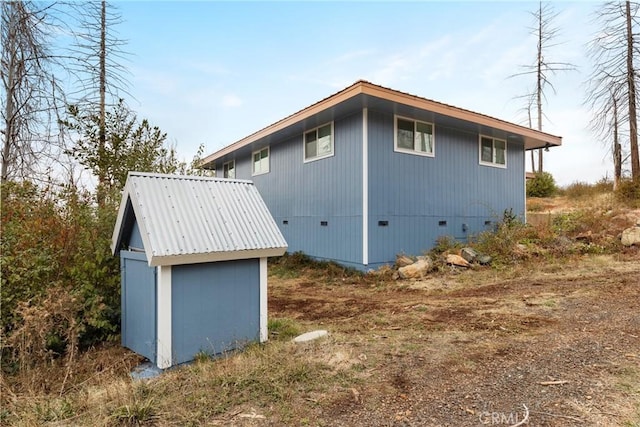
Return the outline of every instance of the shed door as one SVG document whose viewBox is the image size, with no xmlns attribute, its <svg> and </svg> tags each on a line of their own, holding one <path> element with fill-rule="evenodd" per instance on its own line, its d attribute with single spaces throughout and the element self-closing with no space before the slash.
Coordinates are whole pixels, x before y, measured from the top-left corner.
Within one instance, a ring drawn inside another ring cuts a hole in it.
<svg viewBox="0 0 640 427">
<path fill-rule="evenodd" d="M 121 327 L 122 345 L 145 357 L 150 360 L 155 362 L 156 358 L 156 267 L 149 267 L 144 253 L 127 251 L 121 251 L 121 296 L 122 308 Z"/>
</svg>

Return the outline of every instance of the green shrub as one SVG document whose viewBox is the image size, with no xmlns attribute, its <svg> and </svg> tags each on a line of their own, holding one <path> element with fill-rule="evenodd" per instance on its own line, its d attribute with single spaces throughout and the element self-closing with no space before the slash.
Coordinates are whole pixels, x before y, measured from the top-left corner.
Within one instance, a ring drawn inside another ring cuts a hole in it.
<svg viewBox="0 0 640 427">
<path fill-rule="evenodd" d="M 534 178 L 527 180 L 526 185 L 526 193 L 527 197 L 551 197 L 557 192 L 557 188 L 553 177 L 550 173 L 546 172 L 536 173 Z"/>
</svg>

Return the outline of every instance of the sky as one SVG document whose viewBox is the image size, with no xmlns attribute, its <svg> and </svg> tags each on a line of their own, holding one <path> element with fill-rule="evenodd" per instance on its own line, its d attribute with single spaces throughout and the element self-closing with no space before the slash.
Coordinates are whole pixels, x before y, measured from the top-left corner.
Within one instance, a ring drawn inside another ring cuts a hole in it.
<svg viewBox="0 0 640 427">
<path fill-rule="evenodd" d="M 163 129 L 183 160 L 191 161 L 201 143 L 209 154 L 361 80 L 520 124 L 527 124 L 523 101 L 517 98 L 532 90 L 536 76 L 509 77 L 535 62 L 536 38 L 530 34 L 537 2 L 509 1 L 490 2 L 424 1 L 398 2 L 287 1 L 271 2 L 222 1 L 122 1 L 115 4 L 124 21 L 115 29 L 127 42 L 130 94 L 135 98 L 128 103 L 138 115 Z M 585 47 L 597 30 L 592 18 L 597 2 L 554 2 L 554 26 L 558 27 L 557 45 L 547 51 L 548 61 L 573 63 L 577 70 L 550 76 L 555 90 L 548 87 L 543 131 L 563 137 L 563 145 L 544 154 L 545 168 L 562 187 L 578 181 L 592 183 L 612 174 L 612 163 L 606 146 L 589 130 L 590 114 L 584 103 L 587 78 L 591 70 Z"/>
</svg>

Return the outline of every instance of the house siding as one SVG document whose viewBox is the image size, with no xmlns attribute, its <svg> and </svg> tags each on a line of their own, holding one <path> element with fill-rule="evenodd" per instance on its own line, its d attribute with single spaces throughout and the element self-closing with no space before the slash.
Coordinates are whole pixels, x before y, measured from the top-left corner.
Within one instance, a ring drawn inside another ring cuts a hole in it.
<svg viewBox="0 0 640 427">
<path fill-rule="evenodd" d="M 524 144 L 508 143 L 506 169 L 479 164 L 479 134 L 441 126 L 435 123 L 435 157 L 394 152 L 394 114 L 368 109 L 367 141 L 368 145 L 368 264 L 363 266 L 363 160 L 363 110 L 334 121 L 334 156 L 307 163 L 303 161 L 303 135 L 270 143 L 270 172 L 262 175 L 251 176 L 251 156 L 236 156 L 236 178 L 253 180 L 286 240 L 289 252 L 302 251 L 315 258 L 331 260 L 362 269 L 393 263 L 398 253 L 420 254 L 432 248 L 439 236 L 450 236 L 464 242 L 478 233 L 489 229 L 502 218 L 504 211 L 511 209 L 515 215 L 524 215 Z M 402 111 L 402 116 L 427 121 L 433 121 L 431 113 Z M 226 159 L 217 161 L 219 169 Z M 265 147 L 257 144 L 252 151 Z M 494 137 L 507 139 L 497 133 Z"/>
<path fill-rule="evenodd" d="M 507 169 L 479 165 L 478 135 L 435 125 L 435 158 L 394 152 L 393 115 L 369 110 L 369 116 L 369 258 L 371 267 L 393 261 L 397 253 L 419 254 L 431 248 L 439 236 L 450 236 L 463 240 L 488 228 L 484 221 L 496 222 L 501 219 L 505 209 L 513 209 L 513 214 L 522 215 L 524 211 L 524 166 L 522 145 L 509 144 L 507 150 Z M 378 221 L 388 221 L 385 228 L 378 225 Z M 446 221 L 446 226 L 439 226 L 440 221 Z M 467 232 L 463 231 L 463 224 L 467 225 Z"/>
<path fill-rule="evenodd" d="M 346 265 L 360 266 L 362 260 L 362 155 L 362 113 L 334 120 L 334 156 L 305 163 L 303 157 L 303 134 L 270 145 L 270 172 L 263 175 L 251 176 L 251 157 L 236 158 L 237 177 L 253 180 L 287 242 L 289 252 L 303 251 L 314 258 L 335 260 Z M 320 224 L 326 220 L 326 227 Z"/>
<path fill-rule="evenodd" d="M 180 265 L 172 267 L 172 325 L 173 363 L 183 363 L 193 359 L 197 353 L 219 354 L 241 347 L 248 342 L 259 340 L 260 324 L 260 272 L 259 259 L 249 259 L 199 264 Z"/>
</svg>

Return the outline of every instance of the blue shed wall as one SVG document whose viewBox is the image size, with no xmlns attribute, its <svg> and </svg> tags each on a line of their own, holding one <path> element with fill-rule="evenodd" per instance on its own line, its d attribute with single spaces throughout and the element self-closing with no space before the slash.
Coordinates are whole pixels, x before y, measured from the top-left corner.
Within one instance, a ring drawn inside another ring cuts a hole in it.
<svg viewBox="0 0 640 427">
<path fill-rule="evenodd" d="M 133 225 L 131 231 L 131 235 L 129 239 L 128 246 L 133 248 L 142 249 L 144 248 L 144 246 L 141 235 L 139 226 L 137 220 L 136 220 Z"/>
<path fill-rule="evenodd" d="M 431 248 L 439 236 L 448 235 L 462 240 L 491 227 L 484 222 L 489 221 L 493 224 L 501 219 L 505 209 L 513 209 L 513 214 L 522 215 L 525 209 L 524 188 L 524 146 L 509 143 L 507 150 L 507 168 L 498 168 L 479 164 L 478 134 L 435 126 L 435 158 L 394 152 L 393 143 L 394 116 L 369 110 L 369 117 L 369 265 L 373 267 L 394 261 L 397 253 L 419 254 Z M 388 226 L 380 227 L 378 221 L 388 221 Z M 467 224 L 467 231 L 463 232 L 463 224 Z M 446 226 L 438 225 L 445 220 Z"/>
<path fill-rule="evenodd" d="M 211 263 L 172 266 L 172 355 L 174 363 L 181 363 L 193 360 L 194 356 L 201 351 L 211 354 L 217 354 L 238 348 L 250 341 L 259 341 L 260 323 L 260 274 L 259 259 L 250 259 Z"/>
<path fill-rule="evenodd" d="M 311 256 L 322 259 L 332 259 L 347 265 L 360 266 L 362 261 L 362 112 L 334 121 L 334 156 L 307 163 L 303 162 L 303 134 L 284 141 L 279 141 L 270 145 L 270 172 L 262 175 L 251 176 L 251 161 L 249 157 L 236 158 L 237 177 L 253 180 L 287 242 L 289 252 L 302 251 Z M 326 220 L 326 227 L 320 224 Z"/>
</svg>

